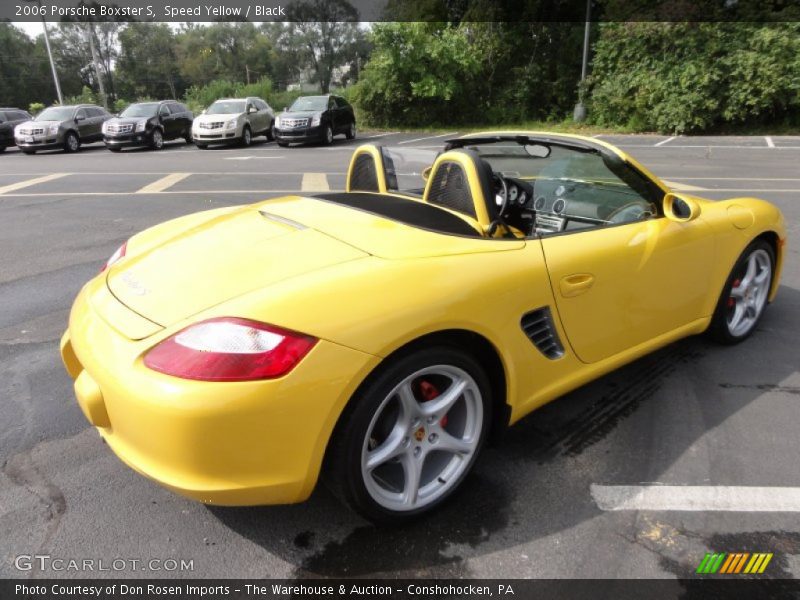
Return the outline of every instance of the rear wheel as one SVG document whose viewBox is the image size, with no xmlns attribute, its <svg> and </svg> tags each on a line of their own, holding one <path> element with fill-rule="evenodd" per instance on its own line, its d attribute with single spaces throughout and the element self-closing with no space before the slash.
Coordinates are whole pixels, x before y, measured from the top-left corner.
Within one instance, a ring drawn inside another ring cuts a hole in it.
<svg viewBox="0 0 800 600">
<path fill-rule="evenodd" d="M 266 132 L 266 137 L 268 141 L 272 141 L 275 139 L 274 132 L 274 122 L 275 121 L 271 122 L 269 127 Z"/>
<path fill-rule="evenodd" d="M 6 146 L 0 146 L 0 153 L 1 153 L 5 152 L 6 148 Z"/>
<path fill-rule="evenodd" d="M 350 140 L 355 139 L 356 135 L 356 127 L 355 122 L 352 122 L 348 128 L 348 129 L 346 133 L 346 139 Z"/>
<path fill-rule="evenodd" d="M 80 147 L 80 141 L 76 133 L 72 132 L 68 132 L 65 137 L 64 146 L 65 151 L 71 153 L 77 152 Z"/>
<path fill-rule="evenodd" d="M 187 144 L 191 144 L 193 141 L 192 135 L 190 131 L 188 131 L 183 135 L 184 139 Z"/>
<path fill-rule="evenodd" d="M 336 494 L 363 516 L 377 522 L 402 522 L 432 511 L 448 499 L 461 485 L 478 456 L 489 428 L 491 401 L 488 378 L 478 363 L 469 355 L 455 348 L 440 346 L 419 351 L 390 362 L 358 392 L 341 418 L 330 447 L 325 476 Z"/>
<path fill-rule="evenodd" d="M 772 247 L 765 240 L 755 240 L 745 250 L 737 261 L 726 283 L 716 308 L 709 330 L 712 337 L 721 343 L 734 344 L 742 341 L 751 335 L 760 320 L 767 303 L 774 272 L 775 257 Z"/>
</svg>

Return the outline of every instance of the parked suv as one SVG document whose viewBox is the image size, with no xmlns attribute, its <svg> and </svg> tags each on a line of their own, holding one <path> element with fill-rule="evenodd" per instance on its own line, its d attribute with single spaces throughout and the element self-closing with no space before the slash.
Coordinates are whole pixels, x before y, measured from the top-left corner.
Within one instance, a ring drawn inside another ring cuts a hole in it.
<svg viewBox="0 0 800 600">
<path fill-rule="evenodd" d="M 15 126 L 21 123 L 32 119 L 31 115 L 26 111 L 15 108 L 0 108 L 0 153 L 4 152 L 7 147 L 15 145 L 14 132 Z"/>
<path fill-rule="evenodd" d="M 148 146 L 156 150 L 162 148 L 164 141 L 182 138 L 188 143 L 192 142 L 191 134 L 193 114 L 185 105 L 171 100 L 137 103 L 129 105 L 120 115 L 105 122 L 102 129 L 104 142 L 110 151 L 119 152 L 123 147 L 140 146 Z"/>
<path fill-rule="evenodd" d="M 332 95 L 298 97 L 291 106 L 276 118 L 275 127 L 275 135 L 278 145 L 286 147 L 292 142 L 300 142 L 317 141 L 326 144 L 332 143 L 334 135 L 345 134 L 347 139 L 354 139 L 356 135 L 356 122 L 352 106 L 343 97 Z"/>
<path fill-rule="evenodd" d="M 83 144 L 102 140 L 102 124 L 112 116 L 104 109 L 94 105 L 83 104 L 68 106 L 52 106 L 45 109 L 34 118 L 17 126 L 15 130 L 16 143 L 25 154 L 32 154 L 39 150 L 62 148 L 67 152 L 77 152 Z"/>
<path fill-rule="evenodd" d="M 249 146 L 253 138 L 259 135 L 265 135 L 269 141 L 273 139 L 274 113 L 272 109 L 264 100 L 254 97 L 249 97 L 241 99 L 224 99 L 218 100 L 193 121 L 192 136 L 197 148 L 204 149 L 214 143 L 231 143 L 238 142 L 245 146 Z"/>
</svg>

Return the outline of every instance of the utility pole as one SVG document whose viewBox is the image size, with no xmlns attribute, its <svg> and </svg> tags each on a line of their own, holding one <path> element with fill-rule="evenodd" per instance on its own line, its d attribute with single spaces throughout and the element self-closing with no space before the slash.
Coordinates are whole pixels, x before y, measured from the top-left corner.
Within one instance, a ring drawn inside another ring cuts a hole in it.
<svg viewBox="0 0 800 600">
<path fill-rule="evenodd" d="M 91 52 L 94 69 L 98 80 L 98 84 L 102 102 L 104 108 L 108 109 L 107 95 L 106 95 L 102 72 L 100 68 L 100 64 L 94 41 L 94 23 L 90 21 L 88 31 L 89 31 L 90 45 Z"/>
<path fill-rule="evenodd" d="M 59 104 L 63 104 L 63 98 L 59 81 L 56 68 L 52 54 L 49 38 L 49 35 L 44 14 L 44 11 L 40 11 L 42 19 L 45 43 L 51 68 L 54 83 Z M 27 2 L 35 2 L 41 8 L 41 4 L 40 0 L 24 0 Z"/>
<path fill-rule="evenodd" d="M 249 65 L 246 64 L 245 66 L 246 70 L 246 79 L 247 85 L 250 85 L 250 72 Z"/>
<path fill-rule="evenodd" d="M 583 93 L 582 88 L 587 75 L 588 67 L 591 15 L 591 0 L 587 0 L 586 7 L 586 17 L 584 35 L 582 66 L 579 93 L 579 99 L 574 110 L 574 121 L 581 122 L 585 120 L 587 115 L 587 111 L 582 98 Z"/>
</svg>

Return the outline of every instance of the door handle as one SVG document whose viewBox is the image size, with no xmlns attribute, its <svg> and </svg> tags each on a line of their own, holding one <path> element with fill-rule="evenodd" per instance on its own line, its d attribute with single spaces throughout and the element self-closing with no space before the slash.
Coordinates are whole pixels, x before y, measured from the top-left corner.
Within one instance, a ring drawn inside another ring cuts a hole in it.
<svg viewBox="0 0 800 600">
<path fill-rule="evenodd" d="M 583 273 L 581 274 L 574 274 L 566 276 L 560 280 L 560 292 L 563 297 L 567 298 L 576 296 L 586 292 L 591 288 L 594 282 L 594 275 Z"/>
</svg>

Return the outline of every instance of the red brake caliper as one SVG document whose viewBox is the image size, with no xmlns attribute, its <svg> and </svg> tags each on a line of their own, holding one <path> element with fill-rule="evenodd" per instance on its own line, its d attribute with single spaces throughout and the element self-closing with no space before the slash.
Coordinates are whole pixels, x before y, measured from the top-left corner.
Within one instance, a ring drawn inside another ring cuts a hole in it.
<svg viewBox="0 0 800 600">
<path fill-rule="evenodd" d="M 735 300 L 733 297 L 729 297 L 727 303 L 728 307 L 731 308 L 735 306 Z M 732 288 L 738 288 L 741 283 L 741 279 L 737 279 L 732 282 Z"/>
<path fill-rule="evenodd" d="M 434 399 L 441 394 L 435 386 L 426 380 L 422 380 L 420 383 L 420 392 L 424 401 L 429 401 Z M 440 419 L 440 427 L 446 427 L 448 420 L 447 414 Z"/>
</svg>

